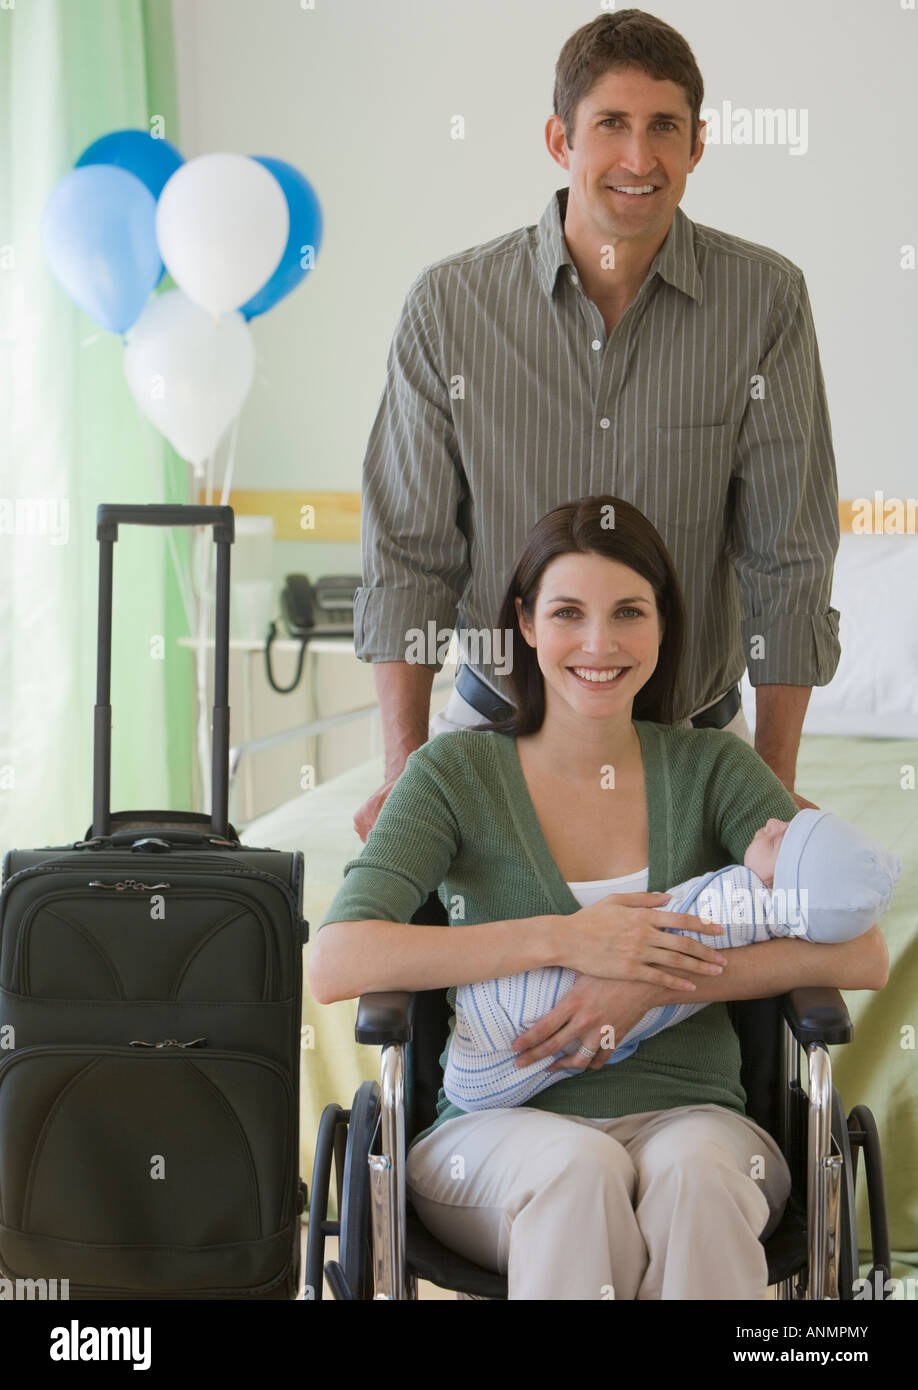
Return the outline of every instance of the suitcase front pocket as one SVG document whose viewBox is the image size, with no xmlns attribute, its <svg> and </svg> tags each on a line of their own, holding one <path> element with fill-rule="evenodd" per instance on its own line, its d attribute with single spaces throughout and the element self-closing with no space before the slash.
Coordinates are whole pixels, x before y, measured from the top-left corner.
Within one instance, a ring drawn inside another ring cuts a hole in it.
<svg viewBox="0 0 918 1390">
<path fill-rule="evenodd" d="M 292 1133 L 295 1115 L 291 1082 L 274 1063 L 247 1055 L 206 1049 L 42 1046 L 23 1049 L 0 1064 L 0 1265 L 15 1264 L 10 1251 L 41 1251 L 43 1237 L 57 1253 L 69 1245 L 73 1266 L 50 1271 L 81 1284 L 112 1288 L 137 1287 L 139 1269 L 155 1289 L 161 1269 L 164 1285 L 176 1289 L 226 1285 L 228 1247 L 242 1250 L 240 1284 L 251 1280 L 253 1253 L 275 1251 L 277 1235 L 293 1220 Z M 48 1272 L 47 1250 L 43 1270 L 10 1268 L 14 1276 Z M 260 1270 L 263 1283 L 274 1271 Z"/>
<path fill-rule="evenodd" d="M 12 973 L 16 992 L 33 997 L 88 1000 L 194 1000 L 206 1002 L 264 1002 L 276 997 L 278 974 L 275 933 L 261 906 L 243 893 L 158 883 L 151 879 L 144 892 L 120 891 L 113 880 L 92 888 L 68 888 L 46 893 L 29 906 L 20 925 Z"/>
</svg>

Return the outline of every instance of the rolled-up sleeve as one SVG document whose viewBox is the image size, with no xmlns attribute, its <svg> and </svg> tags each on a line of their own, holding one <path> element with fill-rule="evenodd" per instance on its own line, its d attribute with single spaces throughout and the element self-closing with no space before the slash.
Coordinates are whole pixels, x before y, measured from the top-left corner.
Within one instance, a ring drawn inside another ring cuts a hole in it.
<svg viewBox="0 0 918 1390">
<path fill-rule="evenodd" d="M 428 271 L 423 271 L 410 288 L 390 348 L 385 386 L 371 433 L 363 468 L 361 541 L 364 584 L 355 595 L 354 623 L 356 656 L 367 661 L 405 661 L 410 629 L 426 631 L 431 620 L 438 631 L 453 629 L 460 598 L 470 576 L 468 540 L 461 523 L 467 491 L 431 305 Z M 443 661 L 431 660 L 424 663 L 440 669 Z"/>
<path fill-rule="evenodd" d="M 838 487 L 824 383 L 809 300 L 803 274 L 790 266 L 773 303 L 769 326 L 769 345 L 758 366 L 759 391 L 751 389 L 738 440 L 733 482 L 733 503 L 728 530 L 728 550 L 734 561 L 743 609 L 742 632 L 750 684 L 826 685 L 834 676 L 840 656 L 839 611 L 830 606 L 834 559 L 839 546 Z"/>
<path fill-rule="evenodd" d="M 344 866 L 344 879 L 318 929 L 333 921 L 377 919 L 408 923 L 421 904 L 442 884 L 458 851 L 460 835 L 449 792 L 429 765 L 423 748 L 412 752 L 402 773 L 389 793 L 369 834 L 362 854 Z"/>
</svg>

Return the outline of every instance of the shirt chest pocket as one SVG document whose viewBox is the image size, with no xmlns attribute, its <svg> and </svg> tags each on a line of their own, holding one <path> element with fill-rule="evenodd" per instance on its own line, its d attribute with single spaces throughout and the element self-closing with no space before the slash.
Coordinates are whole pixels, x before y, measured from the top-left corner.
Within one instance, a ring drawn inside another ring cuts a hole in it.
<svg viewBox="0 0 918 1390">
<path fill-rule="evenodd" d="M 678 428 L 660 427 L 650 433 L 642 466 L 639 458 L 637 472 L 639 482 L 634 502 L 664 536 L 670 527 L 695 528 L 705 525 L 711 530 L 719 530 L 724 517 L 727 493 L 733 464 L 734 429 L 731 423 Z"/>
</svg>

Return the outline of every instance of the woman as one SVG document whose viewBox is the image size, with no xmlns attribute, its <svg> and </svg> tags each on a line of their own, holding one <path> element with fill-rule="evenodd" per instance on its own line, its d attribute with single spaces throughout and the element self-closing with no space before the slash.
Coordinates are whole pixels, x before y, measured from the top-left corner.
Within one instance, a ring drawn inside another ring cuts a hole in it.
<svg viewBox="0 0 918 1390">
<path fill-rule="evenodd" d="M 440 1095 L 437 1121 L 413 1141 L 407 1160 L 407 1185 L 419 1217 L 442 1242 L 483 1266 L 506 1272 L 510 1299 L 763 1299 L 766 1295 L 766 1263 L 760 1238 L 776 1226 L 791 1188 L 787 1166 L 774 1140 L 745 1115 L 739 1049 L 723 1000 L 776 994 L 798 983 L 877 989 L 886 984 L 887 950 L 877 927 L 853 942 L 830 946 L 789 939 L 720 953 L 664 928 L 691 929 L 689 917 L 657 910 L 665 886 L 742 859 L 755 831 L 771 818 L 790 820 L 798 809 L 788 791 L 752 749 L 732 733 L 672 724 L 684 629 L 682 594 L 668 552 L 649 520 L 623 500 L 597 496 L 553 509 L 531 531 L 504 598 L 498 625 L 513 632 L 514 718 L 485 730 L 442 733 L 413 753 L 328 911 L 311 954 L 308 974 L 315 997 L 323 1004 L 373 991 L 451 987 L 547 965 L 564 965 L 581 973 L 573 989 L 519 1041 L 521 1064 L 555 1054 L 555 1069 L 579 1068 L 517 1109 L 464 1113 Z M 711 1004 L 608 1067 L 602 1040 L 625 1033 L 650 1007 L 687 999 Z M 404 925 L 435 887 L 449 915 L 450 926 Z"/>
</svg>

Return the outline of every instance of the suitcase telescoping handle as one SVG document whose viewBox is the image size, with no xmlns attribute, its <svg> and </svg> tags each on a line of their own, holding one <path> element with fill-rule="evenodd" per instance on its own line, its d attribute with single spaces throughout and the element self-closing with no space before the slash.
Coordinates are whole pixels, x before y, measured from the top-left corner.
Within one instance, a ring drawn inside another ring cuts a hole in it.
<svg viewBox="0 0 918 1390">
<path fill-rule="evenodd" d="M 119 524 L 151 526 L 212 526 L 217 547 L 211 825 L 215 834 L 228 837 L 229 727 L 228 687 L 229 664 L 230 547 L 234 540 L 234 512 L 230 506 L 99 504 L 97 511 L 97 535 L 100 545 L 97 680 L 97 691 L 94 715 L 93 786 L 93 836 L 107 836 L 110 830 L 111 738 L 111 707 L 110 698 L 112 631 L 113 553 Z"/>
</svg>

